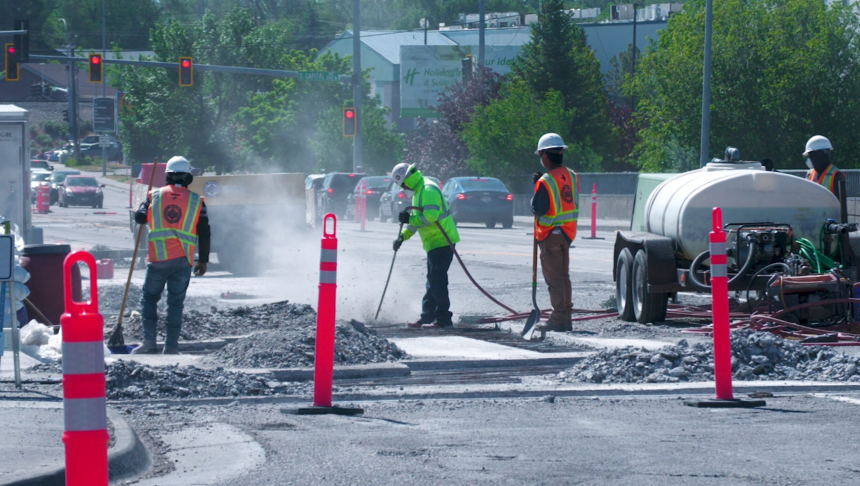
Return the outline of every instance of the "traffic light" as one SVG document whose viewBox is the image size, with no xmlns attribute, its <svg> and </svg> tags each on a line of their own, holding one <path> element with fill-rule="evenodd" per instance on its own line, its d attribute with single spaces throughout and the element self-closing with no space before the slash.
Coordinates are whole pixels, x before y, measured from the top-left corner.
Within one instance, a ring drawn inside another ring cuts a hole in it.
<svg viewBox="0 0 860 486">
<path fill-rule="evenodd" d="M 355 108 L 343 108 L 343 135 L 346 137 L 355 137 L 357 129 L 357 114 Z"/>
<path fill-rule="evenodd" d="M 10 43 L 5 45 L 5 81 L 19 81 L 19 66 L 17 56 L 17 50 L 13 44 Z"/>
<path fill-rule="evenodd" d="M 103 59 L 101 54 L 90 53 L 89 56 L 89 81 L 92 83 L 103 83 Z"/>
<path fill-rule="evenodd" d="M 29 21 L 27 20 L 15 20 L 14 25 L 14 30 L 26 30 L 28 32 L 23 34 L 13 34 L 13 42 L 17 52 L 17 58 L 19 63 L 29 63 Z"/>
<path fill-rule="evenodd" d="M 38 98 L 41 97 L 43 91 L 41 83 L 38 83 L 31 85 L 30 96 L 34 98 Z"/>
<path fill-rule="evenodd" d="M 193 86 L 193 57 L 179 57 L 179 85 L 182 87 Z"/>
<path fill-rule="evenodd" d="M 69 111 L 68 109 L 64 109 L 63 112 L 63 121 L 67 123 L 69 122 Z"/>
<path fill-rule="evenodd" d="M 46 97 L 50 97 L 53 93 L 52 87 L 49 84 L 46 83 L 42 84 L 42 95 Z"/>
</svg>

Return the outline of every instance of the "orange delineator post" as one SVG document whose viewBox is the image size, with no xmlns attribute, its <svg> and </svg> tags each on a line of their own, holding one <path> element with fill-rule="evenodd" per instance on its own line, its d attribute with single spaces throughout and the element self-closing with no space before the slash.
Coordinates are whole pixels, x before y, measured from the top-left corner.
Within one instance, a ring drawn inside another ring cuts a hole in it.
<svg viewBox="0 0 860 486">
<path fill-rule="evenodd" d="M 313 405 L 319 407 L 332 407 L 333 370 L 334 362 L 335 339 L 337 260 L 336 216 L 330 213 L 323 218 L 323 237 L 321 243 L 321 251 L 319 293 L 317 313 L 317 330 L 315 348 L 314 393 Z M 332 232 L 328 232 L 328 220 L 332 220 Z"/>
<path fill-rule="evenodd" d="M 596 183 L 593 183 L 592 195 L 591 214 L 591 238 L 596 240 L 596 230 L 597 198 L 597 194 Z"/>
<path fill-rule="evenodd" d="M 716 387 L 716 400 L 733 400 L 732 381 L 731 352 L 728 283 L 726 247 L 726 235 L 722 227 L 722 212 L 720 208 L 714 208 L 712 214 L 712 232 L 709 233 L 710 249 L 712 301 L 714 348 L 714 372 Z"/>
<path fill-rule="evenodd" d="M 66 486 L 108 486 L 108 439 L 106 410 L 103 319 L 98 310 L 96 261 L 89 252 L 79 251 L 70 254 L 65 258 L 63 276 L 65 284 L 65 313 L 61 316 L 63 359 L 64 432 L 62 439 L 65 445 Z M 90 300 L 86 302 L 74 302 L 71 293 L 71 269 L 79 262 L 85 262 L 90 268 Z"/>
</svg>

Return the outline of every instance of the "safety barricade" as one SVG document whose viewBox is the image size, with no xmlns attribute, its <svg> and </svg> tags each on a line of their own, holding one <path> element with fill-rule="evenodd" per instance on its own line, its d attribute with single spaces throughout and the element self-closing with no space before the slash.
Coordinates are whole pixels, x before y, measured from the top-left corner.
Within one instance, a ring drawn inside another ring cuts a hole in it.
<svg viewBox="0 0 860 486">
<path fill-rule="evenodd" d="M 63 363 L 64 433 L 62 439 L 65 445 L 66 486 L 108 486 L 108 439 L 106 409 L 103 319 L 98 310 L 98 295 L 95 259 L 89 252 L 79 251 L 68 255 L 64 262 L 65 313 L 61 316 Z M 90 299 L 86 302 L 74 302 L 72 297 L 71 270 L 79 262 L 85 262 L 90 268 Z"/>
<path fill-rule="evenodd" d="M 592 193 L 591 210 L 591 232 L 590 237 L 584 237 L 584 239 L 605 239 L 603 238 L 598 238 L 596 235 L 597 219 L 597 192 L 596 183 L 593 183 Z"/>
</svg>

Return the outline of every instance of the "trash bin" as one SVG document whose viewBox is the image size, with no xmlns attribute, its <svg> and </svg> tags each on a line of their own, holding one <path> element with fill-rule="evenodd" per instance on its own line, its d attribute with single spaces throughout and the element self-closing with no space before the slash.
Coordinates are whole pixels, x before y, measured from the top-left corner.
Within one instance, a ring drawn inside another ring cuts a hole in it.
<svg viewBox="0 0 860 486">
<path fill-rule="evenodd" d="M 21 267 L 28 271 L 31 277 L 27 284 L 30 290 L 29 301 L 49 319 L 51 324 L 56 325 L 60 324 L 60 317 L 64 312 L 64 288 L 63 267 L 64 259 L 71 251 L 70 245 L 56 245 L 44 244 L 42 245 L 25 245 L 20 259 Z M 79 302 L 82 298 L 82 290 L 80 268 L 76 265 L 72 265 L 72 299 Z"/>
</svg>

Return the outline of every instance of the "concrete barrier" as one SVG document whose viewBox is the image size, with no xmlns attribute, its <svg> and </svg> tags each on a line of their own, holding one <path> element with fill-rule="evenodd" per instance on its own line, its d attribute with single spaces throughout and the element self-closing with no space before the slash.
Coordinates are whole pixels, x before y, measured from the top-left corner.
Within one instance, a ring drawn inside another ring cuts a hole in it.
<svg viewBox="0 0 860 486">
<path fill-rule="evenodd" d="M 633 212 L 634 196 L 630 195 L 609 194 L 604 195 L 598 194 L 597 202 L 598 219 L 631 220 Z M 528 194 L 516 194 L 514 197 L 514 216 L 532 216 L 530 201 L 532 195 Z M 586 194 L 580 194 L 579 207 L 579 217 L 581 221 L 591 217 L 591 193 Z"/>
</svg>

